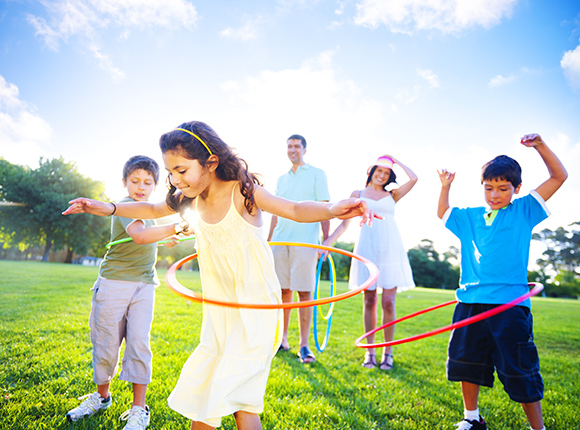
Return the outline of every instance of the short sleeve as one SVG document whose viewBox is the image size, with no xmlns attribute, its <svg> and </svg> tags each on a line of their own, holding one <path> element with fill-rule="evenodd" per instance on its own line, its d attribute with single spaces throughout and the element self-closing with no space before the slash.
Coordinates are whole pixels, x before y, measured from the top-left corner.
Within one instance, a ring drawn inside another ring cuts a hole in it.
<svg viewBox="0 0 580 430">
<path fill-rule="evenodd" d="M 320 169 L 317 169 L 316 174 L 315 181 L 315 185 L 316 201 L 330 201 L 330 196 L 329 192 L 328 187 L 327 177 L 324 171 Z"/>
</svg>

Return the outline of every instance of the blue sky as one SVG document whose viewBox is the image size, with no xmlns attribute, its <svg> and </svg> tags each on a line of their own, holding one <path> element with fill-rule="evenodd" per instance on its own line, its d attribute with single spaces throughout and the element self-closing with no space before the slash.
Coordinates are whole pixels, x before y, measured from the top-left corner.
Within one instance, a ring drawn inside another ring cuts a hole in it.
<svg viewBox="0 0 580 430">
<path fill-rule="evenodd" d="M 62 157 L 77 164 L 82 174 L 106 182 L 108 195 L 114 200 L 124 196 L 120 181 L 123 161 L 139 152 L 161 161 L 157 144 L 159 136 L 184 121 L 205 120 L 248 161 L 251 170 L 262 174 L 266 187 L 274 192 L 276 179 L 290 167 L 285 150 L 286 137 L 297 132 L 308 140 L 306 161 L 327 171 L 332 200 L 348 197 L 353 190 L 363 188 L 366 169 L 381 154 L 392 154 L 420 175 L 416 188 L 397 205 L 396 217 L 407 247 L 413 247 L 423 238 L 431 238 L 440 252 L 457 243 L 435 217 L 439 185 L 436 169 L 446 168 L 457 172 L 451 196 L 452 206 L 484 205 L 483 191 L 479 181 L 480 166 L 497 154 L 506 154 L 518 159 L 524 170 L 522 191 L 527 193 L 547 178 L 547 172 L 536 152 L 518 144 L 522 134 L 538 132 L 563 161 L 571 176 L 562 189 L 547 203 L 553 214 L 540 228 L 564 226 L 580 219 L 580 11 L 579 1 L 497 0 L 467 0 L 223 1 L 81 0 L 57 1 L 0 0 L 0 155 L 13 163 L 35 166 L 40 157 Z M 357 231 L 352 226 L 345 239 L 353 238 Z"/>
</svg>

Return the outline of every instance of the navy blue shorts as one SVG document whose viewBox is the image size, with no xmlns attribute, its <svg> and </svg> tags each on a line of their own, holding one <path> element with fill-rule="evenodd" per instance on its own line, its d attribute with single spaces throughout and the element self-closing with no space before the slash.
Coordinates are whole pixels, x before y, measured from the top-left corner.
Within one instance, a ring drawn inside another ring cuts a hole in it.
<svg viewBox="0 0 580 430">
<path fill-rule="evenodd" d="M 543 399 L 544 384 L 540 372 L 539 359 L 536 347 L 533 341 L 533 319 L 529 307 L 516 306 L 496 315 L 478 322 L 452 331 L 448 345 L 447 378 L 451 381 L 462 381 L 484 386 L 492 387 L 494 380 L 494 368 L 497 372 L 498 376 L 510 398 L 519 403 L 532 403 Z M 453 323 L 481 313 L 497 306 L 486 304 L 472 304 L 458 303 L 454 311 Z"/>
</svg>

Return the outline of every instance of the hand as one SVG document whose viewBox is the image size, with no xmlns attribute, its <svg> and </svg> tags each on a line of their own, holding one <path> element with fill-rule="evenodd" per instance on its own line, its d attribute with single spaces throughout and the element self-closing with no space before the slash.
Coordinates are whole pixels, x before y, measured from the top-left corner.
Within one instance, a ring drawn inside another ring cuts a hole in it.
<svg viewBox="0 0 580 430">
<path fill-rule="evenodd" d="M 438 170 L 439 177 L 442 185 L 442 186 L 446 187 L 450 186 L 453 181 L 455 176 L 455 173 L 456 172 L 452 173 L 445 169 Z"/>
<path fill-rule="evenodd" d="M 169 241 L 162 244 L 162 245 L 166 247 L 170 248 L 174 247 L 178 242 L 179 244 L 179 238 L 175 235 L 172 236 L 165 239 Z"/>
<path fill-rule="evenodd" d="M 79 198 L 69 201 L 69 207 L 61 214 L 66 215 L 81 213 L 88 213 L 100 216 L 107 216 L 112 215 L 115 208 L 112 203 L 103 202 L 86 198 Z"/>
<path fill-rule="evenodd" d="M 369 209 L 367 204 L 364 200 L 356 198 L 349 198 L 332 205 L 331 210 L 331 214 L 337 218 L 342 219 L 347 219 L 362 215 L 361 226 L 367 223 L 370 227 L 374 218 L 381 219 L 383 218 L 379 215 L 375 214 L 372 210 Z"/>
<path fill-rule="evenodd" d="M 546 143 L 544 142 L 539 134 L 533 133 L 534 134 L 529 134 L 525 135 L 521 138 L 520 143 L 527 147 L 535 147 Z"/>
</svg>

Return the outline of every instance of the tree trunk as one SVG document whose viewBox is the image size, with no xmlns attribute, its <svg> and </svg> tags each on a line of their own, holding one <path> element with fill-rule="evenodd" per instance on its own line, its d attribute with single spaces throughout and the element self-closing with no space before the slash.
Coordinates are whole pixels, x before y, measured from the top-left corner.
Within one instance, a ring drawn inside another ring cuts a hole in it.
<svg viewBox="0 0 580 430">
<path fill-rule="evenodd" d="M 67 250 L 67 252 L 64 263 L 71 264 L 72 264 L 73 251 L 72 248 L 69 247 Z"/>
<path fill-rule="evenodd" d="M 47 238 L 46 245 L 44 251 L 44 253 L 42 259 L 43 262 L 48 262 L 49 258 L 49 253 L 52 245 L 52 241 L 48 239 Z"/>
</svg>

